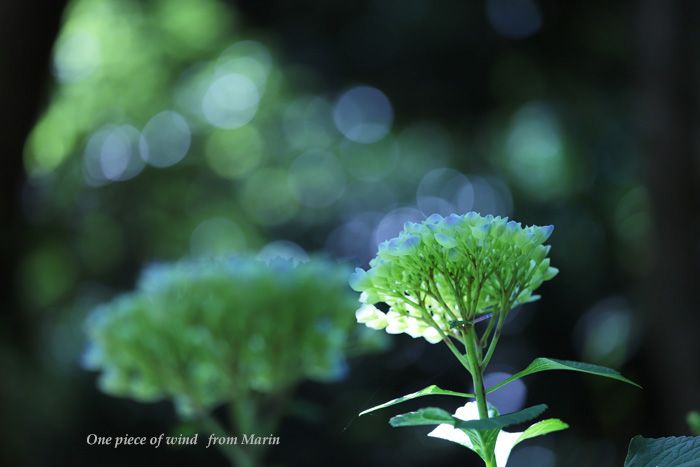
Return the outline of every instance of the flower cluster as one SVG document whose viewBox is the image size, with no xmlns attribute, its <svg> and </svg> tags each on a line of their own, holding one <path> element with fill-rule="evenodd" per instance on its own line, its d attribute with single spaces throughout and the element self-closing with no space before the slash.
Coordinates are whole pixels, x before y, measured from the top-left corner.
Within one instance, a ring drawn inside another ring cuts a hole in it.
<svg viewBox="0 0 700 467">
<path fill-rule="evenodd" d="M 471 212 L 464 215 L 453 214 L 444 218 L 436 213 L 420 223 L 407 223 L 398 236 L 381 244 L 377 256 L 371 260 L 369 270 L 356 269 L 350 280 L 351 287 L 361 293 L 360 300 L 363 304 L 356 314 L 357 321 L 375 329 L 384 329 L 389 333 L 405 333 L 435 343 L 450 335 L 459 336 L 454 330 L 456 323 L 472 322 L 480 316 L 490 313 L 497 315 L 507 314 L 513 307 L 540 298 L 532 293 L 545 281 L 554 277 L 559 270 L 550 266 L 548 255 L 550 247 L 543 244 L 553 232 L 553 226 L 524 226 L 507 218 L 481 215 Z M 386 314 L 373 306 L 380 301 L 390 306 Z"/>
<path fill-rule="evenodd" d="M 136 290 L 96 309 L 86 321 L 90 344 L 86 357 L 87 366 L 101 371 L 100 386 L 106 393 L 148 401 L 171 398 L 181 414 L 188 414 L 223 403 L 235 397 L 245 397 L 246 392 L 279 393 L 305 378 L 328 380 L 340 376 L 344 368 L 347 341 L 353 326 L 352 313 L 354 299 L 345 282 L 349 272 L 346 268 L 319 258 L 297 265 L 287 262 L 263 263 L 248 256 L 222 260 L 193 260 L 148 268 L 143 275 Z M 358 342 L 360 349 L 368 348 L 368 342 Z"/>
</svg>

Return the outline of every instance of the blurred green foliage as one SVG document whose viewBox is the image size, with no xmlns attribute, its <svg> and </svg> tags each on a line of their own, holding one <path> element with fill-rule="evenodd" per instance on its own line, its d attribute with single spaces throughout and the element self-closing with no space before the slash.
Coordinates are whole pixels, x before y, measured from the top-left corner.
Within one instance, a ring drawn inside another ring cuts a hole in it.
<svg viewBox="0 0 700 467">
<path fill-rule="evenodd" d="M 110 283 L 154 258 L 173 260 L 188 254 L 218 254 L 261 248 L 269 237 L 283 236 L 361 262 L 368 260 L 378 242 L 398 232 L 395 226 L 433 212 L 443 213 L 472 211 L 511 216 L 516 195 L 520 205 L 551 206 L 554 200 L 571 200 L 570 209 L 549 216 L 564 227 L 561 241 L 581 246 L 561 258 L 576 273 L 592 275 L 589 263 L 607 234 L 619 244 L 619 260 L 626 273 L 640 275 L 648 258 L 649 205 L 645 191 L 626 170 L 616 170 L 617 158 L 595 162 L 586 157 L 561 108 L 545 98 L 519 98 L 484 118 L 472 132 L 453 132 L 434 122 L 403 120 L 396 125 L 390 100 L 375 88 L 360 85 L 330 97 L 315 73 L 297 65 L 282 65 L 272 44 L 254 41 L 234 10 L 215 0 L 190 1 L 78 0 L 72 1 L 54 51 L 55 92 L 25 145 L 25 165 L 30 176 L 25 211 L 35 225 L 55 227 L 51 241 L 63 244 L 59 252 L 45 237 L 37 240 L 23 267 L 25 288 L 47 289 L 46 298 L 24 295 L 30 308 L 43 309 L 68 304 L 87 279 Z M 584 190 L 598 190 L 594 170 L 617 176 L 610 191 L 600 190 L 604 206 L 599 209 L 576 200 Z M 497 70 L 535 66 L 518 53 L 495 64 Z M 39 260 L 46 264 L 61 263 L 70 273 L 61 278 L 35 271 Z M 614 132 L 603 127 L 599 145 L 607 145 Z M 611 233 L 599 231 L 601 222 L 610 222 Z"/>
<path fill-rule="evenodd" d="M 51 240 L 39 238 L 23 265 L 26 304 L 33 309 L 73 308 L 75 294 L 91 280 L 113 284 L 151 259 L 175 260 L 186 255 L 221 254 L 260 248 L 283 227 L 287 238 L 309 238 L 306 247 L 320 248 L 337 222 L 365 211 L 382 212 L 410 199 L 423 173 L 446 164 L 452 153 L 448 135 L 438 125 L 419 123 L 393 135 L 390 106 L 378 141 L 362 144 L 347 140 L 333 122 L 338 109 L 329 97 L 319 94 L 315 81 L 303 68 L 281 66 L 270 46 L 248 38 L 238 23 L 235 10 L 215 0 L 190 1 L 78 0 L 71 2 L 54 51 L 55 88 L 52 99 L 27 140 L 24 157 L 29 178 L 25 209 L 31 223 L 55 228 Z M 374 101 L 362 102 L 362 95 L 342 109 L 356 133 L 373 126 L 361 119 L 373 116 L 356 112 L 359 104 L 371 107 Z M 68 273 L 61 276 L 47 273 L 53 264 L 61 264 Z M 348 258 L 352 249 L 347 242 L 334 248 Z"/>
<path fill-rule="evenodd" d="M 688 413 L 687 417 L 687 421 L 691 431 L 694 434 L 700 436 L 700 412 L 696 411 L 693 411 Z"/>
</svg>

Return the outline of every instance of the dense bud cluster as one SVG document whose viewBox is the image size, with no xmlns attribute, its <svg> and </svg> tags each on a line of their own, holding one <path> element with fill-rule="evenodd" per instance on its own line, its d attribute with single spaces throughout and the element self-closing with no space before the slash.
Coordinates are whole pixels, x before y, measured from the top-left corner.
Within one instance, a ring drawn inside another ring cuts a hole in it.
<svg viewBox="0 0 700 467">
<path fill-rule="evenodd" d="M 152 267 L 146 270 L 135 292 L 124 295 L 96 309 L 86 321 L 90 344 L 86 357 L 87 366 L 101 371 L 100 386 L 106 393 L 148 401 L 171 398 L 183 415 L 223 403 L 248 391 L 276 394 L 305 378 L 328 380 L 339 376 L 344 367 L 347 338 L 353 326 L 352 311 L 355 301 L 346 285 L 348 269 L 322 259 L 296 265 L 281 261 L 266 264 L 247 256 L 223 260 L 194 260 Z"/>
<path fill-rule="evenodd" d="M 422 337 L 433 344 L 442 340 L 442 335 L 460 336 L 454 332 L 455 324 L 469 322 L 487 313 L 505 314 L 517 305 L 538 299 L 533 293 L 544 281 L 554 277 L 559 270 L 550 266 L 548 255 L 550 247 L 543 244 L 551 234 L 554 226 L 524 226 L 507 218 L 481 215 L 471 212 L 464 215 L 453 214 L 444 218 L 436 213 L 420 223 L 407 223 L 398 236 L 381 244 L 377 256 L 371 260 L 369 270 L 356 269 L 349 282 L 353 289 L 362 293 L 360 299 L 363 304 L 356 313 L 357 321 L 375 329 L 384 329 L 390 334 L 406 333 L 414 337 Z M 390 308 L 386 314 L 373 306 L 380 301 L 388 304 Z"/>
</svg>

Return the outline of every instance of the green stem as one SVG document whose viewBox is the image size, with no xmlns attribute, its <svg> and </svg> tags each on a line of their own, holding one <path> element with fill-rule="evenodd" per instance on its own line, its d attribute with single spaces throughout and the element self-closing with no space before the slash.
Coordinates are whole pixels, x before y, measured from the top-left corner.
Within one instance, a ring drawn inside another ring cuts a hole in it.
<svg viewBox="0 0 700 467">
<path fill-rule="evenodd" d="M 467 346 L 467 358 L 472 371 L 471 371 L 474 387 L 474 392 L 476 399 L 480 419 L 489 418 L 488 413 L 485 390 L 483 382 L 482 368 L 480 364 L 480 353 L 478 353 L 478 345 L 476 332 L 473 325 L 467 325 L 465 331 L 465 343 Z"/>
<path fill-rule="evenodd" d="M 249 392 L 240 391 L 239 396 L 231 401 L 229 405 L 230 423 L 238 431 L 237 435 L 250 435 L 255 433 L 255 414 L 253 410 L 254 404 L 253 398 Z M 240 454 L 235 465 L 238 467 L 253 467 L 259 464 L 258 460 L 262 452 L 263 447 L 259 446 L 250 445 L 243 447 L 236 445 Z M 246 397 L 241 396 L 246 393 Z"/>
<path fill-rule="evenodd" d="M 472 367 L 468 361 L 465 357 L 454 345 L 451 341 L 449 336 L 443 335 L 443 340 L 447 345 L 455 356 L 470 374 L 472 373 Z"/>
<path fill-rule="evenodd" d="M 447 345 L 450 350 L 459 361 L 465 368 L 468 372 L 472 372 L 471 366 L 468 361 L 466 361 L 464 356 L 456 347 L 452 342 L 449 335 L 446 334 L 438 325 L 434 320 L 428 311 L 421 307 L 419 309 L 421 312 L 425 321 L 436 329 L 442 338 L 444 343 Z"/>
<path fill-rule="evenodd" d="M 469 363 L 472 368 L 472 377 L 474 388 L 474 392 L 480 420 L 489 418 L 486 396 L 483 380 L 483 369 L 480 364 L 481 354 L 478 337 L 474 325 L 468 325 L 464 330 L 465 342 L 467 346 L 467 358 Z M 485 452 L 482 454 L 486 467 L 497 467 L 494 452 Z M 484 446 L 488 445 L 482 439 L 481 445 Z M 482 437 L 482 433 L 477 431 L 477 436 Z"/>
<path fill-rule="evenodd" d="M 236 444 L 224 444 L 226 443 L 216 445 L 220 452 L 225 456 L 232 466 L 241 467 L 253 467 L 255 464 L 246 451 Z M 223 437 L 227 437 L 230 436 L 220 423 L 209 413 L 204 413 L 199 419 L 199 423 L 203 430 L 211 434 Z"/>
<path fill-rule="evenodd" d="M 489 336 L 493 330 L 497 320 L 497 316 L 494 312 L 491 317 L 488 321 L 489 321 L 487 327 L 483 333 L 481 338 L 479 344 L 482 349 L 485 348 L 488 341 Z"/>
<path fill-rule="evenodd" d="M 481 363 L 481 367 L 485 369 L 489 363 L 492 357 L 500 337 L 502 330 L 505 316 L 506 312 L 500 312 L 498 318 L 498 322 L 490 343 L 486 353 Z"/>
<path fill-rule="evenodd" d="M 447 305 L 441 295 L 438 289 L 437 284 L 434 278 L 434 273 L 432 270 L 430 273 L 430 278 L 427 283 L 428 291 L 429 294 L 443 306 L 445 312 L 449 314 L 451 318 L 456 320 L 458 318 Z"/>
</svg>

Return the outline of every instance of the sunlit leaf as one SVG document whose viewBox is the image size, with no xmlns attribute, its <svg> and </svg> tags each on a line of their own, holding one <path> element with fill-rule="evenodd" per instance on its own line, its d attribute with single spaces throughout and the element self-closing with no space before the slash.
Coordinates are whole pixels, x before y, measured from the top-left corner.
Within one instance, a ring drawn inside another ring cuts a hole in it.
<svg viewBox="0 0 700 467">
<path fill-rule="evenodd" d="M 657 466 L 690 467 L 695 467 L 699 465 L 700 453 L 700 437 L 676 437 L 654 438 L 645 438 L 641 436 L 635 436 L 630 442 L 627 457 L 624 464 L 625 467 L 652 467 Z"/>
<path fill-rule="evenodd" d="M 513 381 L 528 375 L 545 371 L 560 370 L 581 372 L 604 377 L 624 382 L 632 385 L 641 388 L 638 384 L 626 378 L 615 370 L 601 366 L 592 364 L 573 361 L 547 358 L 536 358 L 528 367 L 504 380 L 487 390 L 488 394 Z"/>
<path fill-rule="evenodd" d="M 425 396 L 434 395 L 443 395 L 467 398 L 476 398 L 473 394 L 457 392 L 448 390 L 442 389 L 435 385 L 432 385 L 417 391 L 389 401 L 363 411 L 359 415 L 361 416 L 371 412 L 395 405 L 410 400 Z"/>
<path fill-rule="evenodd" d="M 521 434 L 516 441 L 515 444 L 519 443 L 528 439 L 567 429 L 569 425 L 558 419 L 547 419 L 538 422 L 532 425 L 523 432 Z"/>
<path fill-rule="evenodd" d="M 431 407 L 427 407 L 416 411 L 403 414 L 392 417 L 389 423 L 394 427 L 412 426 L 446 424 L 454 425 L 456 419 L 448 412 L 442 409 Z"/>
<path fill-rule="evenodd" d="M 501 430 L 496 429 L 492 430 L 462 430 L 468 437 L 472 446 L 464 445 L 475 452 L 486 462 L 486 459 L 490 458 L 492 454 L 495 451 L 498 438 Z"/>
</svg>

